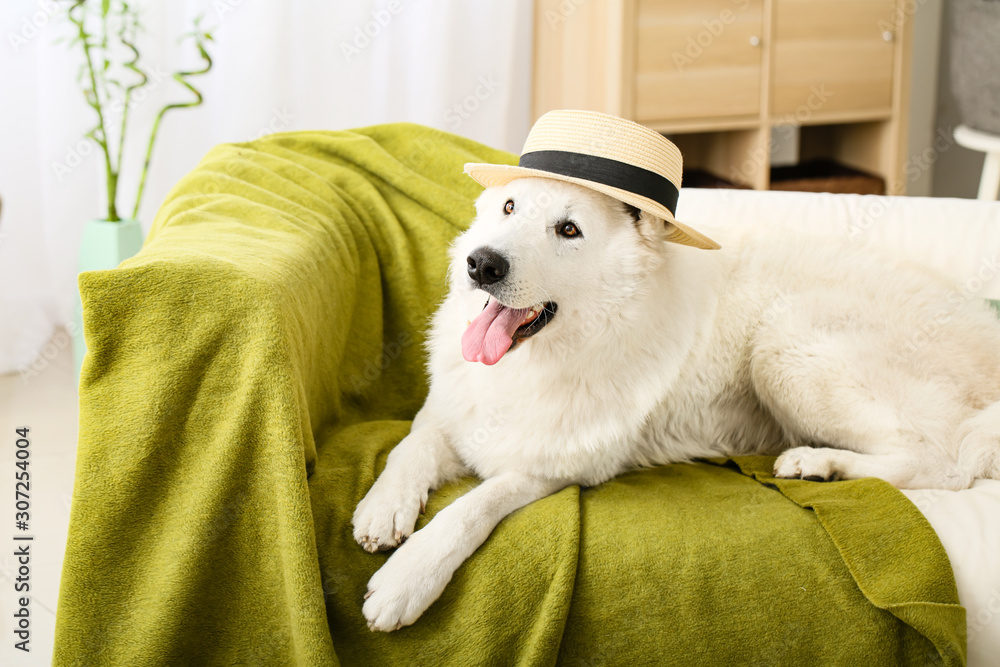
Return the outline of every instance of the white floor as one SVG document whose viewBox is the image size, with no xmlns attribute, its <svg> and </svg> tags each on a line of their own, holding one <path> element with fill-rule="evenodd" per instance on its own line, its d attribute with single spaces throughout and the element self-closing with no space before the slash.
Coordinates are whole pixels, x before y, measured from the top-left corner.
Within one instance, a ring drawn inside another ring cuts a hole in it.
<svg viewBox="0 0 1000 667">
<path fill-rule="evenodd" d="M 19 374 L 0 375 L 0 619 L 0 666 L 51 665 L 59 581 L 66 541 L 76 453 L 78 407 L 76 387 L 70 346 L 50 345 L 47 350 L 52 358 L 42 358 L 31 371 Z M 22 544 L 30 544 L 30 653 L 14 649 L 14 613 L 20 593 L 14 590 L 19 565 L 13 551 Z M 16 466 L 16 428 L 29 427 L 30 518 L 28 530 L 23 532 L 15 528 L 15 472 L 22 472 Z M 14 541 L 14 535 L 31 535 L 32 542 Z M 59 344 L 66 339 L 61 331 L 52 341 Z"/>
</svg>

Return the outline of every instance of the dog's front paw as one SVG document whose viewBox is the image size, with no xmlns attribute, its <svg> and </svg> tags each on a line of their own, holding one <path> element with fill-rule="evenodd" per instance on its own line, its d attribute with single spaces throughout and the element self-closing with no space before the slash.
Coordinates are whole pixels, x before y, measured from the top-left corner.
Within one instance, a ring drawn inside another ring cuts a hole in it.
<svg viewBox="0 0 1000 667">
<path fill-rule="evenodd" d="M 441 594 L 453 573 L 443 562 L 443 554 L 435 552 L 435 541 L 431 539 L 422 539 L 420 530 L 393 554 L 385 564 L 370 579 L 362 610 L 370 630 L 389 632 L 413 623 Z"/>
<path fill-rule="evenodd" d="M 417 517 L 424 511 L 428 491 L 411 488 L 404 484 L 396 484 L 379 478 L 356 508 L 352 521 L 354 539 L 366 550 L 373 553 L 379 550 L 389 549 L 397 546 L 413 533 Z"/>
<path fill-rule="evenodd" d="M 829 450 L 806 447 L 797 447 L 783 452 L 776 461 L 773 471 L 775 477 L 792 479 L 799 478 L 811 481 L 834 481 L 840 477 L 834 458 Z"/>
</svg>

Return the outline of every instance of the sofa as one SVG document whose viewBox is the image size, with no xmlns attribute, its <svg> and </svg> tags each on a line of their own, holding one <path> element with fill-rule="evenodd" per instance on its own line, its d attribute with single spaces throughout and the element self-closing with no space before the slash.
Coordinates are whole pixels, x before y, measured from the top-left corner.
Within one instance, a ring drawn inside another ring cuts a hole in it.
<svg viewBox="0 0 1000 667">
<path fill-rule="evenodd" d="M 418 622 L 391 634 L 370 633 L 360 612 L 366 583 L 388 554 L 368 554 L 352 540 L 350 517 L 426 396 L 424 330 L 444 292 L 448 243 L 471 222 L 479 186 L 461 172 L 464 162 L 514 162 L 516 157 L 447 133 L 406 123 L 339 132 L 294 132 L 215 148 L 168 195 L 139 254 L 113 270 L 80 275 L 87 352 L 80 380 L 80 437 L 68 540 L 57 615 L 54 664 L 551 665 L 686 664 L 988 664 L 1000 647 L 1000 577 L 995 562 L 1000 533 L 981 513 L 1000 509 L 1000 482 L 982 481 L 966 492 L 901 492 L 875 478 L 826 483 L 772 478 L 770 457 L 715 459 L 634 471 L 594 488 L 570 487 L 507 517 Z M 762 219 L 893 248 L 951 277 L 970 299 L 1000 298 L 995 251 L 1000 245 L 1000 205 L 968 201 L 684 189 L 677 216 L 696 225 L 751 225 Z M 478 481 L 469 477 L 434 491 L 418 527 Z M 959 515 L 967 528 L 949 532 Z"/>
</svg>

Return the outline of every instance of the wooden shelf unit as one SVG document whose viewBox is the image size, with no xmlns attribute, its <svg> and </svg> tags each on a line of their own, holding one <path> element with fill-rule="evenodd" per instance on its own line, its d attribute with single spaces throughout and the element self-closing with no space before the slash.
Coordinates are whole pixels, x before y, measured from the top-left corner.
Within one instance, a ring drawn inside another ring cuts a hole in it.
<svg viewBox="0 0 1000 667">
<path fill-rule="evenodd" d="M 769 188 L 772 127 L 788 124 L 801 127 L 800 159 L 826 157 L 885 178 L 888 194 L 904 194 L 912 22 L 906 12 L 906 0 L 535 0 L 533 117 L 556 108 L 594 109 L 638 121 L 670 137 L 683 151 L 686 168 L 701 168 L 740 185 L 761 189 Z"/>
</svg>

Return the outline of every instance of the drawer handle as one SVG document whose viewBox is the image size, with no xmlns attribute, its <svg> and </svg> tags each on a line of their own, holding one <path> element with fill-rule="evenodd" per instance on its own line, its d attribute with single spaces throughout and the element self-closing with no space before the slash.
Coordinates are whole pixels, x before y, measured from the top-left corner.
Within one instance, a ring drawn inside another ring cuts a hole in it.
<svg viewBox="0 0 1000 667">
<path fill-rule="evenodd" d="M 761 44 L 761 40 L 759 36 L 754 35 L 750 37 L 749 41 L 751 46 L 755 47 L 759 47 Z"/>
<path fill-rule="evenodd" d="M 882 32 L 882 37 L 885 42 L 892 42 L 894 39 L 894 35 L 892 31 L 887 31 Z"/>
</svg>

